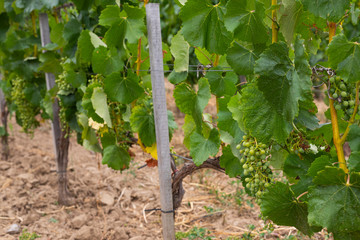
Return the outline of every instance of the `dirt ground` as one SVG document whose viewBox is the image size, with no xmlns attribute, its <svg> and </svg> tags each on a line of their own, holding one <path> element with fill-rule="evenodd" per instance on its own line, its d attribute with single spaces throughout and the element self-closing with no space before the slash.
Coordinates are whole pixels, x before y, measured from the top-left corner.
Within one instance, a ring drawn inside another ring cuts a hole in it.
<svg viewBox="0 0 360 240">
<path fill-rule="evenodd" d="M 88 151 L 76 143 L 75 138 L 71 138 L 68 174 L 70 190 L 75 197 L 74 205 L 66 207 L 60 206 L 57 202 L 57 180 L 55 160 L 49 123 L 44 123 L 37 129 L 32 137 L 22 133 L 20 128 L 11 120 L 12 129 L 10 133 L 10 160 L 0 160 L 0 240 L 19 239 L 20 234 L 5 234 L 12 224 L 18 223 L 22 230 L 40 235 L 38 239 L 51 240 L 84 240 L 113 239 L 150 240 L 161 239 L 161 217 L 158 211 L 145 211 L 145 209 L 160 208 L 158 176 L 158 168 L 140 168 L 150 156 L 136 146 L 132 150 L 136 155 L 130 168 L 122 173 L 114 171 L 101 164 L 101 156 Z M 238 179 L 231 179 L 222 173 L 211 170 L 202 170 L 185 179 L 184 186 L 186 192 L 181 206 L 176 213 L 175 228 L 179 235 L 186 232 L 206 229 L 207 233 L 191 239 L 209 239 L 204 236 L 211 236 L 215 239 L 309 239 L 298 233 L 295 228 L 274 226 L 274 230 L 268 230 L 259 216 L 259 207 L 244 192 Z M 175 132 L 171 145 L 179 155 L 187 156 L 188 152 L 182 145 L 183 134 L 181 128 L 184 117 L 171 106 L 180 129 Z M 327 239 L 326 233 L 315 234 L 312 239 Z M 212 112 L 215 106 L 214 101 L 206 111 Z"/>
</svg>

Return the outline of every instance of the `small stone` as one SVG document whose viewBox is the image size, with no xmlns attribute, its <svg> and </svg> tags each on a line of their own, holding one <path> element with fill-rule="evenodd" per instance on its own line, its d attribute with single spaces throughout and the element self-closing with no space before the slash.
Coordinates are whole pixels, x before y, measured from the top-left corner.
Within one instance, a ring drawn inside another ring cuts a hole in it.
<svg viewBox="0 0 360 240">
<path fill-rule="evenodd" d="M 76 216 L 76 217 L 72 219 L 71 224 L 72 228 L 79 229 L 85 224 L 88 218 L 86 214 L 82 214 L 78 216 Z"/>
<path fill-rule="evenodd" d="M 16 234 L 20 233 L 20 225 L 16 224 L 12 224 L 8 230 L 7 229 L 6 233 L 11 234 Z"/>
<path fill-rule="evenodd" d="M 108 192 L 103 191 L 102 190 L 99 194 L 100 199 L 99 199 L 102 204 L 112 206 L 114 203 L 114 195 Z"/>
</svg>

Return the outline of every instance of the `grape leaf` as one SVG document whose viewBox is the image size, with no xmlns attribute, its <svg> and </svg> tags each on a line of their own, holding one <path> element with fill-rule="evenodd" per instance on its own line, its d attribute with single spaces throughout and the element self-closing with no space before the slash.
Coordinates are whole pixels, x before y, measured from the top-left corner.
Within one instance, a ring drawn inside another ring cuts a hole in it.
<svg viewBox="0 0 360 240">
<path fill-rule="evenodd" d="M 265 26 L 263 21 L 264 11 L 264 5 L 256 0 L 254 5 L 254 1 L 242 0 L 230 0 L 226 6 L 225 25 L 228 30 L 234 33 L 235 38 L 239 40 L 250 42 L 254 44 L 266 43 L 268 39 L 268 32 Z"/>
<path fill-rule="evenodd" d="M 104 121 L 104 119 L 97 114 L 94 109 L 91 98 L 93 94 L 93 90 L 98 87 L 100 87 L 102 86 L 98 83 L 92 83 L 87 87 L 83 96 L 81 104 L 84 109 L 85 110 L 88 117 L 99 123 L 103 123 Z"/>
<path fill-rule="evenodd" d="M 181 72 L 172 71 L 169 75 L 168 77 L 168 81 L 173 84 L 178 84 L 186 80 L 187 76 L 188 76 L 188 72 L 187 71 Z"/>
<path fill-rule="evenodd" d="M 199 87 L 197 88 L 199 89 L 197 93 L 191 88 L 191 86 L 185 83 L 182 83 L 177 86 L 174 91 L 174 96 L 176 104 L 183 113 L 192 115 L 195 122 L 198 127 L 201 128 L 202 120 L 202 113 L 208 102 L 211 97 L 209 82 L 205 78 L 201 78 L 198 82 Z"/>
<path fill-rule="evenodd" d="M 267 100 L 264 95 L 262 91 L 258 90 L 254 84 L 249 84 L 242 92 L 241 98 L 239 99 L 237 107 L 237 111 L 233 111 L 230 109 L 233 113 L 234 118 L 238 121 L 239 125 L 242 130 L 247 129 L 247 132 L 250 132 L 250 135 L 255 137 L 259 139 L 259 141 L 266 142 L 270 141 L 271 138 L 281 143 L 285 141 L 292 129 L 291 123 L 287 121 L 282 113 L 277 111 Z"/>
<path fill-rule="evenodd" d="M 207 73 L 205 77 L 207 78 L 210 85 L 211 91 L 215 96 L 220 97 L 227 95 L 232 96 L 236 91 L 236 84 L 238 80 L 238 78 L 236 74 L 232 72 L 226 72 L 225 76 L 223 76 L 223 72 L 219 71 L 212 71 Z M 212 69 L 216 70 L 221 70 L 220 66 Z"/>
<path fill-rule="evenodd" d="M 300 157 L 298 155 L 294 154 L 290 154 L 286 159 L 283 167 L 284 171 L 287 175 L 287 176 L 294 177 L 303 176 L 307 174 L 307 170 L 310 166 L 311 163 L 305 159 L 300 159 Z"/>
<path fill-rule="evenodd" d="M 114 72 L 120 71 L 123 68 L 124 64 L 120 56 L 115 48 L 113 48 L 109 50 L 103 46 L 99 46 L 98 48 L 94 49 L 92 56 L 92 68 L 95 73 L 103 74 L 105 76 L 110 74 Z"/>
<path fill-rule="evenodd" d="M 360 78 L 360 47 L 359 43 L 355 42 L 349 42 L 344 34 L 340 34 L 335 36 L 329 45 L 328 51 L 327 51 L 329 58 L 330 63 L 333 68 L 337 68 L 337 72 L 343 79 L 353 83 L 357 82 Z"/>
<path fill-rule="evenodd" d="M 99 18 L 99 24 L 106 26 L 110 26 L 110 29 L 106 33 L 104 37 L 105 38 L 105 42 L 109 45 L 121 47 L 125 38 L 131 43 L 136 43 L 140 37 L 142 37 L 145 30 L 144 18 L 145 14 L 143 9 L 138 8 L 131 6 L 125 3 L 121 12 L 119 7 L 115 5 L 110 5 L 105 8 L 102 12 Z"/>
<path fill-rule="evenodd" d="M 279 21 L 280 27 L 281 25 L 280 31 L 283 35 L 287 43 L 290 44 L 292 43 L 294 38 L 294 34 L 298 21 L 300 18 L 303 12 L 303 6 L 298 1 L 294 0 L 284 0 L 282 1 L 284 8 L 280 10 L 280 14 L 281 16 Z"/>
<path fill-rule="evenodd" d="M 186 72 L 188 71 L 189 63 L 189 50 L 190 46 L 185 40 L 183 36 L 179 33 L 174 36 L 171 41 L 171 46 L 170 50 L 175 59 L 174 62 L 174 68 L 175 72 Z"/>
<path fill-rule="evenodd" d="M 66 82 L 70 83 L 74 88 L 79 88 L 81 85 L 86 83 L 87 81 L 85 72 L 81 71 L 77 72 L 74 71 L 74 69 L 68 69 L 66 70 L 66 74 L 65 76 Z"/>
<path fill-rule="evenodd" d="M 326 166 L 332 166 L 333 161 L 330 160 L 329 156 L 326 155 L 322 155 L 322 156 L 315 159 L 313 163 L 312 161 L 310 168 L 308 170 L 308 175 L 312 177 L 315 177 L 318 173 L 320 171 L 324 170 Z"/>
<path fill-rule="evenodd" d="M 263 215 L 267 217 L 275 223 L 279 225 L 290 226 L 294 226 L 307 235 L 312 235 L 312 230 L 308 223 L 307 214 L 308 216 L 308 211 L 306 203 L 298 201 L 294 193 L 290 188 L 288 184 L 285 184 L 281 182 L 277 182 L 276 184 L 270 186 L 267 191 L 263 194 L 261 206 L 261 211 Z"/>
<path fill-rule="evenodd" d="M 103 154 L 102 164 L 106 164 L 111 168 L 115 170 L 123 170 L 129 167 L 130 160 L 130 156 L 128 152 L 124 149 L 123 148 L 116 145 L 112 145 L 108 146 L 104 149 Z"/>
<path fill-rule="evenodd" d="M 134 132 L 138 132 L 140 138 L 142 143 L 146 147 L 145 152 L 148 147 L 153 147 L 156 142 L 155 123 L 152 103 L 152 99 L 148 99 L 148 100 L 137 106 L 133 108 L 132 113 L 130 117 L 130 123 L 132 128 Z M 173 115 L 171 111 L 167 111 L 168 118 L 169 136 L 170 140 L 175 129 L 177 129 L 177 125 L 174 119 Z"/>
<path fill-rule="evenodd" d="M 252 51 L 246 48 L 241 45 L 236 41 L 232 42 L 232 46 L 228 49 L 227 54 L 227 58 L 226 58 L 229 64 L 234 70 L 237 74 L 242 75 L 252 74 L 254 69 L 255 62 L 258 58 L 258 56 Z"/>
<path fill-rule="evenodd" d="M 342 18 L 345 13 L 346 9 L 349 8 L 350 2 L 349 0 L 315 0 L 317 1 L 311 0 L 301 0 L 301 1 L 306 9 L 307 9 L 311 12 L 316 16 L 318 16 L 333 22 L 337 22 L 338 21 Z"/>
<path fill-rule="evenodd" d="M 77 51 L 76 53 L 81 62 L 85 63 L 89 63 L 91 62 L 92 54 L 94 47 L 91 41 L 90 33 L 89 30 L 83 30 L 80 35 L 79 39 L 78 40 L 78 46 Z"/>
<path fill-rule="evenodd" d="M 360 231 L 360 173 L 351 173 L 349 185 L 347 182 L 347 176 L 342 169 L 334 167 L 326 167 L 323 171 L 319 172 L 313 181 L 317 186 L 310 188 L 308 199 L 309 213 L 308 217 L 309 223 L 317 226 L 321 226 L 328 229 L 328 231 L 345 232 Z"/>
<path fill-rule="evenodd" d="M 30 14 L 32 11 L 37 10 L 49 10 L 58 5 L 59 4 L 59 0 L 16 0 L 15 4 L 17 8 L 23 9 L 25 14 Z"/>
<path fill-rule="evenodd" d="M 224 7 L 222 2 L 214 6 L 210 0 L 199 1 L 197 0 L 188 0 L 181 9 L 180 13 L 180 17 L 183 22 L 182 33 L 186 41 L 197 47 L 206 48 L 210 53 L 223 54 L 225 53 L 231 42 L 232 37 L 230 32 L 228 32 L 223 23 L 223 15 Z"/>
<path fill-rule="evenodd" d="M 353 171 L 360 172 L 360 152 L 357 151 L 357 152 L 352 151 L 350 157 L 349 155 L 348 163 L 348 167 L 350 171 Z"/>
<path fill-rule="evenodd" d="M 104 92 L 103 88 L 99 87 L 97 87 L 93 89 L 93 93 L 91 97 L 91 102 L 96 113 L 99 116 L 104 119 L 104 121 L 111 129 L 112 127 L 112 123 L 110 115 L 109 110 L 107 103 L 107 97 L 105 93 Z"/>
<path fill-rule="evenodd" d="M 99 24 L 103 26 L 107 26 L 109 27 L 116 23 L 120 21 L 120 9 L 118 6 L 114 5 L 107 5 L 105 9 L 101 11 L 101 13 L 99 17 Z"/>
<path fill-rule="evenodd" d="M 197 132 L 194 132 L 190 137 L 190 154 L 193 159 L 195 164 L 198 166 L 208 159 L 209 156 L 214 156 L 218 152 L 220 145 L 221 141 L 220 143 L 219 133 L 217 129 L 213 128 L 210 133 L 209 137 L 207 139 L 203 136 Z"/>
<path fill-rule="evenodd" d="M 218 101 L 219 108 L 217 116 L 218 118 L 218 125 L 219 130 L 224 131 L 228 133 L 233 137 L 235 137 L 238 135 L 243 135 L 243 134 L 240 129 L 237 122 L 233 119 L 232 114 L 228 108 L 228 103 L 229 105 L 232 98 L 228 97 L 224 97 L 226 98 L 219 98 Z M 232 97 L 234 98 L 235 97 L 236 99 L 236 96 Z"/>
<path fill-rule="evenodd" d="M 255 72 L 260 75 L 258 82 L 259 90 L 263 91 L 264 95 L 267 100 L 279 113 L 283 115 L 288 122 L 292 122 L 299 112 L 299 100 L 306 100 L 311 91 L 312 84 L 310 79 L 311 71 L 306 58 L 307 57 L 303 47 L 303 41 L 297 38 L 295 44 L 295 64 L 292 63 L 288 56 L 288 49 L 285 43 L 282 42 L 273 44 L 261 54 L 259 59 L 256 61 Z"/>
<path fill-rule="evenodd" d="M 139 79 L 134 73 L 128 72 L 128 76 L 124 77 L 118 71 L 107 76 L 104 81 L 104 88 L 106 93 L 110 100 L 115 101 L 126 104 L 130 103 L 136 99 L 142 94 L 144 90 L 139 84 Z"/>
<path fill-rule="evenodd" d="M 223 154 L 220 158 L 220 166 L 225 169 L 226 174 L 230 177 L 233 177 L 240 176 L 243 171 L 242 166 L 240 163 L 239 159 L 232 154 L 231 148 L 229 145 L 222 149 Z"/>
<path fill-rule="evenodd" d="M 132 113 L 130 119 L 130 123 L 133 130 L 133 131 L 138 133 L 142 143 L 143 143 L 145 147 L 149 147 L 156 143 L 155 124 L 154 115 L 149 103 L 147 103 L 135 107 L 133 108 Z"/>
<path fill-rule="evenodd" d="M 352 152 L 353 151 L 360 151 L 360 127 L 357 125 L 352 125 L 351 124 L 349 133 L 347 139 L 347 140 L 349 143 Z"/>
</svg>

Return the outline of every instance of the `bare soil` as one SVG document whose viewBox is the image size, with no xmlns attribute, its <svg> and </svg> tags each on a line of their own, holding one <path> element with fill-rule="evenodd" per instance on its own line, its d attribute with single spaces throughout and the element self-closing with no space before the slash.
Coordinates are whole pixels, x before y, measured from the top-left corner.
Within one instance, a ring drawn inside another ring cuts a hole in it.
<svg viewBox="0 0 360 240">
<path fill-rule="evenodd" d="M 35 232 L 45 240 L 65 240 L 72 239 L 84 240 L 99 239 L 116 240 L 120 239 L 145 240 L 161 239 L 161 217 L 159 211 L 145 211 L 145 209 L 160 208 L 158 174 L 157 168 L 151 168 L 147 167 L 139 169 L 150 157 L 136 145 L 132 150 L 136 155 L 129 169 L 121 173 L 110 169 L 101 164 L 101 156 L 86 150 L 81 146 L 77 144 L 75 138 L 71 138 L 68 174 L 69 182 L 69 188 L 75 199 L 74 205 L 66 207 L 57 204 L 57 174 L 50 127 L 49 123 L 43 123 L 35 132 L 33 136 L 29 136 L 21 132 L 21 128 L 11 119 L 12 129 L 10 135 L 10 158 L 6 161 L 0 159 L 0 240 L 7 240 L 19 239 L 21 233 L 12 235 L 6 233 L 11 224 L 16 223 L 29 232 Z M 184 182 L 184 187 L 186 191 L 181 207 L 176 211 L 175 226 L 177 232 L 186 232 L 194 228 L 206 228 L 215 239 L 242 239 L 243 234 L 249 234 L 253 237 L 243 239 L 296 239 L 289 236 L 295 236 L 299 239 L 309 239 L 297 233 L 296 228 L 275 226 L 273 231 L 266 230 L 260 216 L 259 207 L 244 192 L 238 179 L 231 179 L 222 173 L 211 170 L 202 170 L 186 178 Z M 188 151 L 182 145 L 183 134 L 181 128 L 183 121 L 183 115 L 176 110 L 174 105 L 169 105 L 175 114 L 179 128 L 175 133 L 171 144 L 177 153 L 187 157 Z M 217 111 L 213 98 L 207 112 Z M 315 234 L 312 239 L 325 239 L 326 233 Z"/>
</svg>

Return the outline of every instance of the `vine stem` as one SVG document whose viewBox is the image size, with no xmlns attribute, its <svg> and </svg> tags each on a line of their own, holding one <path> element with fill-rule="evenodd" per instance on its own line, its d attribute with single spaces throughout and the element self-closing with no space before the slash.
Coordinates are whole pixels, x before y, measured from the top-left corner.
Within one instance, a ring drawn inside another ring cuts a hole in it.
<svg viewBox="0 0 360 240">
<path fill-rule="evenodd" d="M 141 40 L 143 39 L 139 38 L 138 43 L 138 48 L 136 64 L 137 64 L 136 71 L 137 76 L 139 76 L 140 72 L 141 64 L 142 63 L 141 56 Z"/>
<path fill-rule="evenodd" d="M 274 43 L 278 41 L 278 32 L 279 28 L 278 30 L 277 19 L 277 10 L 275 9 L 273 10 L 272 11 L 272 43 Z M 278 5 L 277 4 L 277 0 L 272 0 L 272 6 Z"/>
<path fill-rule="evenodd" d="M 347 169 L 344 153 L 343 147 L 342 140 L 340 137 L 338 121 L 337 114 L 336 110 L 334 106 L 334 100 L 331 98 L 329 98 L 330 111 L 331 115 L 331 119 L 333 134 L 333 139 L 334 143 L 337 153 L 339 165 L 339 167 L 345 171 L 345 173 L 348 173 L 348 167 Z M 329 26 L 329 42 L 331 42 L 336 32 L 336 23 L 330 21 Z"/>
<path fill-rule="evenodd" d="M 305 195 L 308 194 L 308 191 L 307 191 L 303 193 L 298 196 L 297 198 L 298 202 L 300 198 Z"/>
<path fill-rule="evenodd" d="M 38 37 L 37 33 L 36 22 L 36 15 L 34 11 L 32 11 L 31 14 L 32 26 L 33 30 L 33 34 L 36 39 Z M 34 57 L 37 57 L 37 44 L 34 44 Z"/>
<path fill-rule="evenodd" d="M 347 136 L 348 136 L 350 130 L 350 126 L 354 123 L 356 114 L 357 114 L 359 103 L 359 91 L 360 81 L 358 81 L 356 85 L 356 99 L 354 109 L 354 111 L 350 119 L 346 129 L 342 137 L 341 138 L 341 144 L 344 144 Z"/>
</svg>

